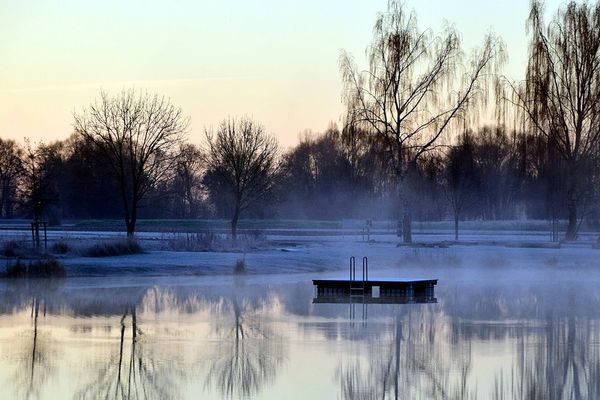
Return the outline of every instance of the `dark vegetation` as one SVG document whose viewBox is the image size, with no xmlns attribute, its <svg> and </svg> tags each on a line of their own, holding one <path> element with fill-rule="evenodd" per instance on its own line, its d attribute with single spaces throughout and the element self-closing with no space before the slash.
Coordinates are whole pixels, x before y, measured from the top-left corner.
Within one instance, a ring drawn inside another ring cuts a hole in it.
<svg viewBox="0 0 600 400">
<path fill-rule="evenodd" d="M 12 240 L 7 241 L 2 243 L 1 251 L 3 256 L 9 258 L 16 257 L 20 254 L 19 247 L 20 247 L 17 241 L 13 240 Z"/>
<path fill-rule="evenodd" d="M 210 251 L 228 251 L 243 252 L 265 248 L 266 244 L 265 238 L 261 231 L 257 230 L 250 230 L 246 233 L 240 234 L 234 239 L 226 234 L 219 234 L 211 231 L 194 233 L 175 233 L 166 241 L 168 250 L 181 251 L 199 252 Z"/>
<path fill-rule="evenodd" d="M 51 252 L 55 254 L 64 254 L 68 253 L 71 249 L 68 243 L 67 243 L 63 241 L 58 241 L 54 243 L 53 243 L 51 247 L 50 248 Z"/>
<path fill-rule="evenodd" d="M 132 239 L 128 239 L 126 240 L 120 240 L 96 243 L 81 250 L 81 255 L 89 257 L 103 257 L 138 254 L 144 251 L 138 242 Z"/>
<path fill-rule="evenodd" d="M 18 258 L 13 262 L 7 262 L 5 273 L 3 275 L 7 278 L 63 278 L 67 275 L 64 266 L 57 260 L 53 258 L 43 258 L 36 260 L 24 261 Z"/>
<path fill-rule="evenodd" d="M 176 235 L 174 238 L 169 240 L 168 245 L 171 250 L 178 251 L 208 251 L 215 250 L 219 241 L 219 237 L 217 234 L 210 232 L 205 232 L 203 233 L 188 233 L 180 235 Z"/>
<path fill-rule="evenodd" d="M 244 259 L 237 259 L 234 265 L 233 272 L 233 273 L 237 275 L 241 274 L 245 274 L 247 272 L 246 267 L 246 263 Z"/>
<path fill-rule="evenodd" d="M 458 239 L 459 221 L 528 219 L 567 220 L 566 237 L 573 240 L 583 220 L 590 226 L 600 225 L 598 180 L 600 176 L 600 3 L 568 2 L 546 23 L 541 3 L 532 1 L 529 33 L 530 53 L 524 82 L 510 82 L 498 75 L 506 56 L 502 41 L 491 34 L 483 38 L 481 47 L 472 52 L 463 51 L 460 34 L 451 28 L 439 34 L 418 26 L 416 16 L 394 1 L 378 18 L 367 56 L 367 70 L 362 70 L 347 53 L 342 56 L 341 65 L 347 114 L 340 127 L 332 124 L 324 133 L 306 133 L 296 146 L 282 153 L 274 140 L 259 123 L 248 118 L 227 119 L 214 131 L 208 130 L 203 147 L 186 142 L 187 117 L 162 97 L 127 90 L 114 97 L 105 94 L 75 119 L 76 132 L 66 140 L 36 146 L 0 139 L 0 218 L 29 218 L 54 224 L 73 219 L 95 220 L 90 229 L 103 224 L 102 220 L 122 218 L 129 236 L 133 235 L 140 219 L 229 219 L 232 233 L 236 237 L 239 219 L 398 219 L 405 239 L 410 242 L 411 221 L 453 221 Z M 188 238 L 184 248 L 210 248 L 210 236 Z M 488 114 L 497 116 L 480 121 Z"/>
</svg>

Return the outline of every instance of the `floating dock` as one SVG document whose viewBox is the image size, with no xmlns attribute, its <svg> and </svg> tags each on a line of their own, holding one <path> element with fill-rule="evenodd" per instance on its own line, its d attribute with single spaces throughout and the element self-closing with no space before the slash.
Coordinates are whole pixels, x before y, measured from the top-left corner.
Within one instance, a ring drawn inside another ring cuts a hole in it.
<svg viewBox="0 0 600 400">
<path fill-rule="evenodd" d="M 418 303 L 436 303 L 434 289 L 437 284 L 438 279 L 403 279 L 399 280 L 387 279 L 368 280 L 368 261 L 366 257 L 363 258 L 363 272 L 361 281 L 356 279 L 355 257 L 351 257 L 350 262 L 350 270 L 349 279 L 314 279 L 313 283 L 316 289 L 313 303 L 347 303 L 352 302 L 361 303 L 397 304 Z"/>
</svg>

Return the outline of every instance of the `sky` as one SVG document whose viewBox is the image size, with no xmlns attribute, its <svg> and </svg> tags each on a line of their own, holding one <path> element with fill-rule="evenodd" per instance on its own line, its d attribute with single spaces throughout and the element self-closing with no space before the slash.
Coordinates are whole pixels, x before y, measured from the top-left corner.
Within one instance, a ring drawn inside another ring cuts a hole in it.
<svg viewBox="0 0 600 400">
<path fill-rule="evenodd" d="M 267 131 L 275 135 L 284 148 L 294 145 L 304 131 L 322 132 L 332 123 L 340 123 L 343 111 L 339 58 L 342 49 L 351 53 L 359 65 L 365 66 L 365 48 L 370 42 L 377 13 L 386 9 L 387 0 L 306 0 L 302 1 L 268 0 L 237 1 L 173 0 L 104 0 L 22 1 L 0 0 L 0 138 L 49 142 L 68 137 L 73 131 L 73 113 L 80 112 L 97 98 L 101 90 L 114 93 L 130 87 L 164 95 L 191 117 L 189 136 L 191 142 L 202 143 L 205 128 L 214 126 L 228 116 L 249 116 L 262 123 Z M 500 2 L 486 2 L 479 0 L 406 0 L 406 6 L 417 13 L 420 29 L 431 28 L 438 32 L 445 23 L 453 24 L 461 33 L 466 50 L 476 47 L 490 29 L 504 39 L 510 56 L 504 72 L 510 79 L 521 79 L 526 65 L 527 47 L 525 24 L 529 5 L 528 0 L 508 0 Z M 562 2 L 558 0 L 547 0 L 547 10 L 553 13 Z"/>
</svg>

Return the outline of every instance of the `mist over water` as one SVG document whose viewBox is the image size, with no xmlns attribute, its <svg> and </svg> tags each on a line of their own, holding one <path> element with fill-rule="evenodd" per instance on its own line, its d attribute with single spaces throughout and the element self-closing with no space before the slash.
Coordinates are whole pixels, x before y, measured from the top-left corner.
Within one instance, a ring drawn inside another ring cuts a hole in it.
<svg viewBox="0 0 600 400">
<path fill-rule="evenodd" d="M 600 394 L 600 297 L 596 290 L 600 275 L 586 266 L 518 266 L 519 273 L 498 273 L 493 266 L 455 266 L 445 273 L 433 264 L 428 272 L 441 278 L 436 291 L 437 304 L 358 305 L 352 319 L 349 304 L 312 304 L 314 292 L 310 279 L 319 276 L 295 275 L 282 280 L 270 277 L 222 277 L 217 279 L 193 278 L 183 284 L 164 278 L 154 278 L 151 285 L 120 280 L 118 284 L 95 284 L 92 280 L 76 278 L 66 283 L 52 282 L 2 283 L 0 290 L 0 351 L 4 361 L 0 370 L 1 398 L 131 398 L 223 398 L 410 399 L 556 399 L 597 398 Z"/>
</svg>

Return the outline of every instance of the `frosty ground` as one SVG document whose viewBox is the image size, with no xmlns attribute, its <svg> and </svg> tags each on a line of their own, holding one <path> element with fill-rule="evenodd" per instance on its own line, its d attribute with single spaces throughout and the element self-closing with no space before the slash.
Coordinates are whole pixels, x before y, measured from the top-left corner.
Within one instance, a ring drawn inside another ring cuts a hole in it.
<svg viewBox="0 0 600 400">
<path fill-rule="evenodd" d="M 144 250 L 141 254 L 105 257 L 84 257 L 75 252 L 57 256 L 65 267 L 70 277 L 132 276 L 145 277 L 180 277 L 233 274 L 233 266 L 239 260 L 245 260 L 247 275 L 317 273 L 346 277 L 349 257 L 354 256 L 359 260 L 367 256 L 372 277 L 391 276 L 406 278 L 441 278 L 445 276 L 455 278 L 463 274 L 470 279 L 482 278 L 474 270 L 482 272 L 486 279 L 514 278 L 531 270 L 541 268 L 549 273 L 524 278 L 537 280 L 556 279 L 555 274 L 566 277 L 578 275 L 577 271 L 586 271 L 599 265 L 600 250 L 592 248 L 598 236 L 592 233 L 583 233 L 577 242 L 556 244 L 549 241 L 549 233 L 544 231 L 482 230 L 466 230 L 461 233 L 461 241 L 453 242 L 453 231 L 445 229 L 426 229 L 414 234 L 415 245 L 409 246 L 400 245 L 400 239 L 390 232 L 383 232 L 367 237 L 356 231 L 320 231 L 312 229 L 284 232 L 266 229 L 258 244 L 233 251 L 171 251 L 167 243 L 180 235 L 162 232 L 141 232 L 136 235 Z M 122 233 L 109 231 L 78 231 L 57 230 L 49 232 L 49 243 L 60 241 L 78 244 L 125 239 Z M 27 231 L 5 229 L 0 231 L 1 240 L 30 241 Z"/>
</svg>

